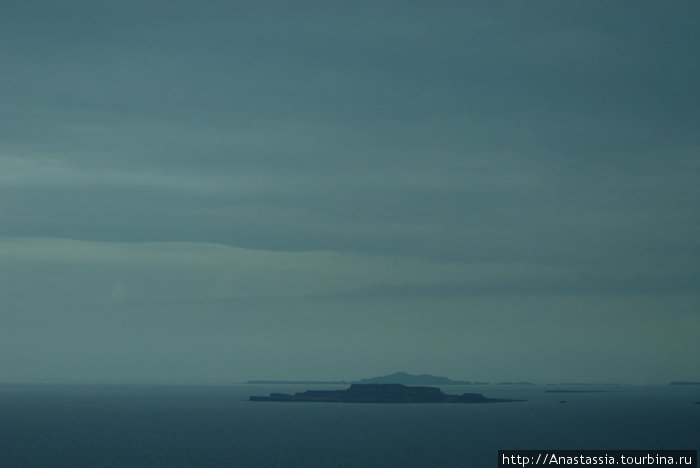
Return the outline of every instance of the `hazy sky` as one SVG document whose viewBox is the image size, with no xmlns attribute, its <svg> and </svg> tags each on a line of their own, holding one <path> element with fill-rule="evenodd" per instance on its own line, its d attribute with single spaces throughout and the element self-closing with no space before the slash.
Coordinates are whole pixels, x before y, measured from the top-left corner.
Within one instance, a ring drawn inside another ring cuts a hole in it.
<svg viewBox="0 0 700 468">
<path fill-rule="evenodd" d="M 353 379 L 399 371 L 444 375 L 469 380 L 662 382 L 700 379 L 700 3 L 693 1 L 364 2 L 28 1 L 0 0 L 0 382 L 230 383 L 250 379 Z"/>
</svg>

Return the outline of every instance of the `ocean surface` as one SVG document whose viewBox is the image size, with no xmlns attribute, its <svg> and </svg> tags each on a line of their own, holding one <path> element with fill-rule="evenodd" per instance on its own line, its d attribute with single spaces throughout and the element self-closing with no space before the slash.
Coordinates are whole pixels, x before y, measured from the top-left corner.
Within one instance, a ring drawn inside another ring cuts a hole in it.
<svg viewBox="0 0 700 468">
<path fill-rule="evenodd" d="M 612 390 L 608 393 L 545 393 L 547 389 L 574 389 L 578 387 L 500 385 L 442 386 L 444 393 L 478 392 L 488 397 L 528 399 L 524 402 L 481 404 L 368 404 L 250 402 L 247 397 L 275 392 L 294 392 L 317 388 L 347 388 L 343 385 L 237 385 L 222 387 L 49 385 L 0 385 L 0 467 L 320 467 L 396 466 L 407 467 L 496 467 L 498 449 L 698 449 L 700 445 L 700 404 L 700 386 L 644 386 L 582 387 L 587 390 Z"/>
</svg>

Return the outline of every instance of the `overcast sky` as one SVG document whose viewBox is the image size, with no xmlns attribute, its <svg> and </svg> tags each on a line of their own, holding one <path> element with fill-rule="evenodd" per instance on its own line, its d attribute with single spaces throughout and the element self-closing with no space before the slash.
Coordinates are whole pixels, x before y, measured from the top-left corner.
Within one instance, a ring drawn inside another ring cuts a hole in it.
<svg viewBox="0 0 700 468">
<path fill-rule="evenodd" d="M 232 383 L 252 379 L 353 379 L 399 371 L 444 375 L 465 380 L 656 382 L 700 379 L 700 3 L 693 1 L 364 2 L 0 1 L 0 382 Z"/>
</svg>

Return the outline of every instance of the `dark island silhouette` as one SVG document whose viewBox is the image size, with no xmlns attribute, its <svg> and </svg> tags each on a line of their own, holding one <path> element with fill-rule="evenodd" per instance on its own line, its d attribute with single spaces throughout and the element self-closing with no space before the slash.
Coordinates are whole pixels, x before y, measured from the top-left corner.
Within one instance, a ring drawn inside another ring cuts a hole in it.
<svg viewBox="0 0 700 468">
<path fill-rule="evenodd" d="M 555 389 L 551 390 L 545 390 L 545 393 L 612 393 L 615 391 L 609 390 L 580 390 L 560 389 Z"/>
<path fill-rule="evenodd" d="M 367 384 L 391 384 L 414 385 L 468 385 L 472 382 L 459 380 L 453 380 L 447 377 L 437 376 L 428 374 L 412 375 L 405 372 L 396 372 L 390 375 L 367 378 L 362 379 L 352 383 Z"/>
<path fill-rule="evenodd" d="M 365 378 L 355 381 L 350 381 L 342 380 L 338 381 L 310 380 L 249 380 L 245 383 L 252 384 L 342 384 L 391 384 L 414 385 L 468 385 L 472 382 L 459 380 L 453 380 L 447 377 L 437 376 L 428 374 L 412 375 L 405 372 L 396 372 L 389 375 Z"/>
<path fill-rule="evenodd" d="M 312 390 L 293 394 L 273 393 L 268 396 L 250 396 L 250 401 L 297 402 L 328 402 L 351 403 L 490 403 L 522 401 L 524 400 L 502 399 L 487 398 L 480 394 L 472 393 L 465 393 L 461 395 L 444 394 L 438 387 L 408 386 L 400 384 L 379 384 L 353 384 L 346 390 Z"/>
</svg>

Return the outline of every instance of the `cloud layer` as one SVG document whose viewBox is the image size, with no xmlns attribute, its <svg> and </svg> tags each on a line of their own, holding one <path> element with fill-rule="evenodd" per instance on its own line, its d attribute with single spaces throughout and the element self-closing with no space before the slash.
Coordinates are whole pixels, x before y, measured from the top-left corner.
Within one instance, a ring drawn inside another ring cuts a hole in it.
<svg viewBox="0 0 700 468">
<path fill-rule="evenodd" d="M 651 4 L 597 6 L 583 3 L 510 5 L 445 3 L 430 6 L 403 2 L 311 4 L 214 4 L 68 1 L 64 2 L 4 2 L 0 19 L 0 269 L 0 350 L 7 360 L 6 381 L 106 381 L 228 382 L 250 378 L 355 378 L 398 370 L 441 373 L 467 379 L 617 380 L 634 381 L 697 380 L 698 298 L 700 242 L 698 139 L 700 66 L 695 21 L 700 11 L 691 1 L 670 9 Z"/>
</svg>

